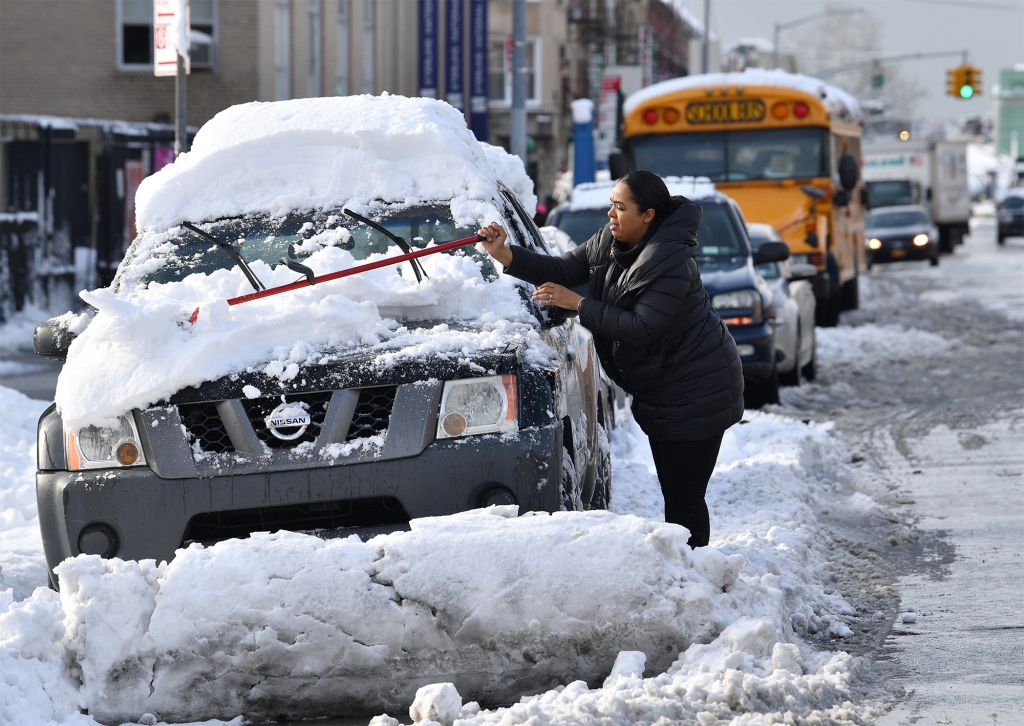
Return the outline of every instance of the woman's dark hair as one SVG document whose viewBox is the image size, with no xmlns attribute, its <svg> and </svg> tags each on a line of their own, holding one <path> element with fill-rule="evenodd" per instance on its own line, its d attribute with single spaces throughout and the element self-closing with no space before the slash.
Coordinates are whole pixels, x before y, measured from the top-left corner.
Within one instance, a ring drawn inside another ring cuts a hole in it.
<svg viewBox="0 0 1024 726">
<path fill-rule="evenodd" d="M 651 172 L 643 170 L 637 170 L 626 174 L 619 181 L 627 187 L 634 202 L 639 206 L 641 213 L 649 209 L 655 209 L 654 221 L 660 222 L 671 210 L 671 195 L 666 185 L 661 177 Z"/>
</svg>

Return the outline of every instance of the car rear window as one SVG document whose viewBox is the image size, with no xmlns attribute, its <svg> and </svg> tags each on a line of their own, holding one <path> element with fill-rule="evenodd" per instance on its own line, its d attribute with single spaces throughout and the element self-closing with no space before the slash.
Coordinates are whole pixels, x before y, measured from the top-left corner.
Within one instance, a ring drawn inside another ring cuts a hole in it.
<svg viewBox="0 0 1024 726">
<path fill-rule="evenodd" d="M 1006 209 L 1020 209 L 1024 208 L 1024 197 L 1020 196 L 1007 196 L 1000 205 L 1001 208 Z"/>
</svg>

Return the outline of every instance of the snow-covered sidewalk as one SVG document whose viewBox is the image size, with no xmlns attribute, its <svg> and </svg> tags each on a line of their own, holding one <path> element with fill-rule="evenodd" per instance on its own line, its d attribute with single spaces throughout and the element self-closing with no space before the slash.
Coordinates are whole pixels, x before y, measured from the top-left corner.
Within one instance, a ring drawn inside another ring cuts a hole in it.
<svg viewBox="0 0 1024 726">
<path fill-rule="evenodd" d="M 814 512 L 824 497 L 863 511 L 873 484 L 847 465 L 849 451 L 829 425 L 809 425 L 779 416 L 754 413 L 727 433 L 707 498 L 712 512 L 712 547 L 691 551 L 683 528 L 661 522 L 660 495 L 646 439 L 633 422 L 613 432 L 614 512 L 520 515 L 502 508 L 413 522 L 413 532 L 331 542 L 286 532 L 181 551 L 172 563 L 105 561 L 85 555 L 60 566 L 61 595 L 41 587 L 29 596 L 30 585 L 44 585 L 33 489 L 33 422 L 45 404 L 0 389 L 5 417 L 22 424 L 2 434 L 0 565 L 8 592 L 0 597 L 0 722 L 14 724 L 122 722 L 152 713 L 169 722 L 242 716 L 259 719 L 389 711 L 403 716 L 418 686 L 452 681 L 466 700 L 506 704 L 522 693 L 537 693 L 506 709 L 462 712 L 465 723 L 652 723 L 660 719 L 756 723 L 772 712 L 844 720 L 855 716 L 848 703 L 857 661 L 839 649 L 854 609 L 830 586 L 829 533 Z M 636 670 L 603 683 L 619 651 L 645 653 L 646 680 Z"/>
</svg>

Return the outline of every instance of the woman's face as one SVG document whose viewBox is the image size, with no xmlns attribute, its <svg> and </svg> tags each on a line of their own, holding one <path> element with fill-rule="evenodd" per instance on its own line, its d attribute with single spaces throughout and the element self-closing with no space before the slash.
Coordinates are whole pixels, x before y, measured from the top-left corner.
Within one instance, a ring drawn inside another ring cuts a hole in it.
<svg viewBox="0 0 1024 726">
<path fill-rule="evenodd" d="M 632 198 L 629 188 L 620 181 L 613 189 L 611 197 L 611 204 L 608 213 L 611 234 L 617 240 L 633 247 L 642 239 L 655 215 L 655 209 L 641 210 Z"/>
</svg>

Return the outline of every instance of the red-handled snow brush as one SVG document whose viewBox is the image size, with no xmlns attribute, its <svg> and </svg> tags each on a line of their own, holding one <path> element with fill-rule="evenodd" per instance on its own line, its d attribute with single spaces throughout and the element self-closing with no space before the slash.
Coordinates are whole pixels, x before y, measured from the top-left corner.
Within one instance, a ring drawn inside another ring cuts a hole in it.
<svg viewBox="0 0 1024 726">
<path fill-rule="evenodd" d="M 316 284 L 339 279 L 364 272 L 408 261 L 485 241 L 483 237 L 476 235 L 451 242 L 415 251 L 315 277 L 312 272 L 305 272 L 308 278 L 288 284 L 261 290 L 226 300 L 230 306 L 248 302 L 299 289 Z M 195 323 L 199 314 L 199 307 L 189 317 L 189 323 Z"/>
</svg>

